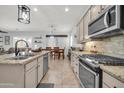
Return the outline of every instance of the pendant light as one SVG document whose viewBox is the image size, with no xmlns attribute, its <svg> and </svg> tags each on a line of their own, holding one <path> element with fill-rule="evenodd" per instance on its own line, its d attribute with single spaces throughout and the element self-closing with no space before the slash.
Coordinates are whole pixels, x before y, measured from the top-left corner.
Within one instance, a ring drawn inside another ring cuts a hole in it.
<svg viewBox="0 0 124 93">
<path fill-rule="evenodd" d="M 51 39 L 54 38 L 53 31 L 54 27 L 55 26 L 51 25 L 51 36 L 50 37 Z"/>
<path fill-rule="evenodd" d="M 30 8 L 28 6 L 24 5 L 18 5 L 18 21 L 25 24 L 29 24 L 30 22 Z"/>
</svg>

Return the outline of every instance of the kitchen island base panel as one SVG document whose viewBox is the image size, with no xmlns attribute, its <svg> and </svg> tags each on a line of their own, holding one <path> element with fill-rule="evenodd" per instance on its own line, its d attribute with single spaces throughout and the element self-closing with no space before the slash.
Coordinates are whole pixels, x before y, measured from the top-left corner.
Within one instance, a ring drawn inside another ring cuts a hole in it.
<svg viewBox="0 0 124 93">
<path fill-rule="evenodd" d="M 0 65 L 0 88 L 24 88 L 24 66 L 22 65 L 23 66 L 19 65 L 15 65 L 17 66 L 13 65 Z"/>
</svg>

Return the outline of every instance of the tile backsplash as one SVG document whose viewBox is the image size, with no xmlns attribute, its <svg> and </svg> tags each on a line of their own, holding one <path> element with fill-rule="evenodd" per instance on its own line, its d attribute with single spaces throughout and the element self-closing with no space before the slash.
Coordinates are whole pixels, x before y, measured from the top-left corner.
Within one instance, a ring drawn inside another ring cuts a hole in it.
<svg viewBox="0 0 124 93">
<path fill-rule="evenodd" d="M 118 57 L 116 56 L 124 58 L 124 35 L 120 35 L 122 36 L 118 36 L 102 39 L 104 40 L 98 41 L 93 41 L 87 42 L 85 43 L 85 47 L 84 47 L 86 51 L 99 51 L 97 52 L 101 53 L 109 55 L 114 56 Z"/>
</svg>

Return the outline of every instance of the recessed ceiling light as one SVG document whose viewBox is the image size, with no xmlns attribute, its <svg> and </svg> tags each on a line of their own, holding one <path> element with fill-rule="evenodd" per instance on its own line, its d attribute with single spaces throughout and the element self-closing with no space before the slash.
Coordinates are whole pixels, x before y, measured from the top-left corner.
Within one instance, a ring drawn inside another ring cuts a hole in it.
<svg viewBox="0 0 124 93">
<path fill-rule="evenodd" d="M 67 6 L 65 9 L 65 12 L 68 12 L 69 10 L 69 8 Z"/>
<path fill-rule="evenodd" d="M 36 8 L 32 9 L 36 12 L 39 10 Z"/>
</svg>

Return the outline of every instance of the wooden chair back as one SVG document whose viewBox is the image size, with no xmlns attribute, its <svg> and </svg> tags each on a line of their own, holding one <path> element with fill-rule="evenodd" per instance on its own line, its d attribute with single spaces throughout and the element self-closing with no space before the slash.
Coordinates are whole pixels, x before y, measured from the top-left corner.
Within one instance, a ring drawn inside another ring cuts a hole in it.
<svg viewBox="0 0 124 93">
<path fill-rule="evenodd" d="M 54 52 L 57 53 L 59 52 L 59 47 L 54 47 Z"/>
<path fill-rule="evenodd" d="M 46 50 L 51 51 L 51 47 L 46 47 Z"/>
</svg>

